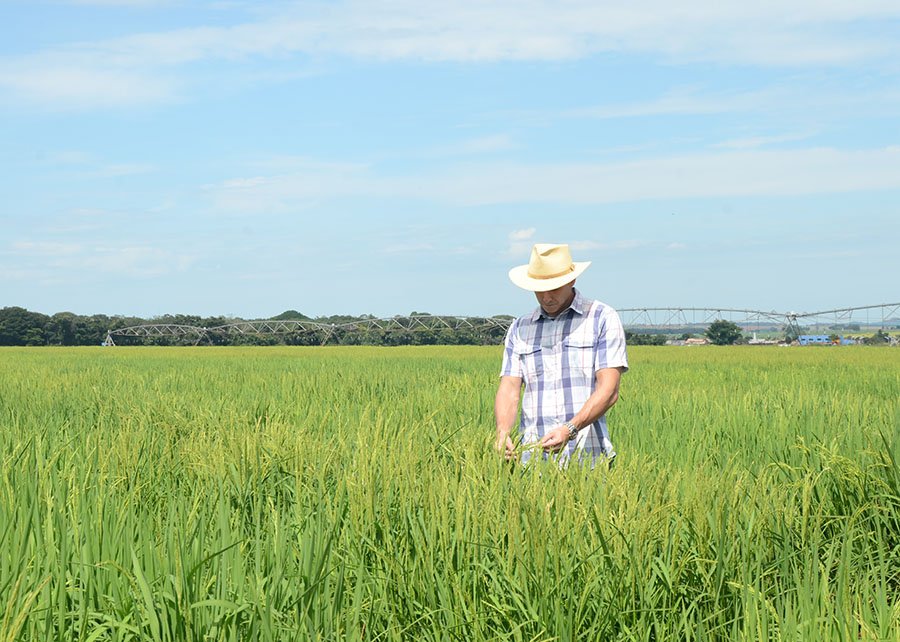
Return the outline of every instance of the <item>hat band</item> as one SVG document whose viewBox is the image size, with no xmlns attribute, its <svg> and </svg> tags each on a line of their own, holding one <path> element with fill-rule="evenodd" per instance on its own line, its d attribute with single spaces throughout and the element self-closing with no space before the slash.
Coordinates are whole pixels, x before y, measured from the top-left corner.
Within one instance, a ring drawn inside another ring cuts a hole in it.
<svg viewBox="0 0 900 642">
<path fill-rule="evenodd" d="M 540 275 L 533 273 L 530 269 L 527 274 L 530 278 L 539 279 L 544 279 L 544 280 L 556 278 L 562 276 L 575 270 L 575 265 L 570 263 L 570 266 L 564 270 L 560 272 L 552 274 L 546 275 Z"/>
</svg>

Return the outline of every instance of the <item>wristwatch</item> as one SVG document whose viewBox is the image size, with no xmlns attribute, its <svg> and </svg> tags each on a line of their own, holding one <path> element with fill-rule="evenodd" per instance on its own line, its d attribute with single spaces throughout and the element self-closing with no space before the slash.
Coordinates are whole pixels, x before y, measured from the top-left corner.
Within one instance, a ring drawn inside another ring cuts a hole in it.
<svg viewBox="0 0 900 642">
<path fill-rule="evenodd" d="M 568 421 L 562 424 L 567 427 L 569 432 L 568 433 L 568 440 L 571 441 L 575 439 L 579 430 L 575 426 L 572 422 Z"/>
</svg>

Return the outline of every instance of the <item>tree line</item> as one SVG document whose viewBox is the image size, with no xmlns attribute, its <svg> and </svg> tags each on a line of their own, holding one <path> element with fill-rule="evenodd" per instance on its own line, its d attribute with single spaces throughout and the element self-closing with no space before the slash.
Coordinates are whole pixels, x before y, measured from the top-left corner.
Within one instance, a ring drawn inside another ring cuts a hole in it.
<svg viewBox="0 0 900 642">
<path fill-rule="evenodd" d="M 377 318 L 371 315 L 337 315 L 312 318 L 294 310 L 289 310 L 269 320 L 285 320 L 308 321 L 334 327 L 330 329 L 278 334 L 238 334 L 210 331 L 194 338 L 206 345 L 319 345 L 325 342 L 349 345 L 496 345 L 502 343 L 505 333 L 502 327 L 447 328 L 404 330 L 380 330 L 376 328 L 365 330 L 341 328 L 342 324 L 368 321 Z M 208 328 L 213 328 L 239 322 L 245 319 L 223 316 L 203 317 L 195 315 L 164 315 L 148 319 L 134 316 L 80 315 L 69 312 L 60 312 L 50 316 L 18 307 L 0 308 L 0 346 L 60 346 L 101 345 L 106 339 L 108 331 L 146 324 L 168 324 Z M 703 334 L 713 344 L 727 345 L 746 341 L 740 328 L 732 322 L 716 319 Z M 183 345 L 187 339 L 168 336 L 153 337 L 116 337 L 116 343 L 123 345 Z M 630 345 L 664 345 L 671 335 L 664 333 L 638 333 L 626 331 L 626 342 Z M 875 345 L 889 344 L 891 338 L 882 331 L 863 341 Z M 427 313 L 412 311 L 409 316 L 427 315 Z M 513 317 L 505 316 L 500 318 L 511 321 Z M 683 334 L 681 339 L 693 335 Z"/>
<path fill-rule="evenodd" d="M 377 318 L 371 315 L 354 316 L 344 315 L 323 316 L 312 318 L 293 310 L 289 310 L 269 320 L 286 320 L 307 321 L 329 326 L 329 329 L 309 330 L 278 334 L 238 334 L 221 331 L 207 331 L 201 336 L 115 337 L 117 345 L 180 345 L 198 338 L 203 345 L 318 345 L 324 342 L 354 345 L 491 345 L 501 343 L 505 334 L 502 327 L 450 328 L 403 330 L 350 330 L 339 326 L 343 324 L 368 321 Z M 109 331 L 135 326 L 151 324 L 167 324 L 207 328 L 215 328 L 246 320 L 240 318 L 220 316 L 206 317 L 179 314 L 145 318 L 132 316 L 80 315 L 69 312 L 59 312 L 50 316 L 18 307 L 0 308 L 0 346 L 64 346 L 101 345 L 106 339 Z M 410 316 L 428 314 L 421 312 L 411 312 Z"/>
<path fill-rule="evenodd" d="M 221 316 L 207 317 L 181 314 L 144 318 L 134 316 L 82 315 L 66 312 L 47 315 L 18 307 L 0 308 L 0 346 L 65 346 L 100 345 L 106 340 L 108 331 L 147 324 L 168 324 L 208 328 L 214 328 L 245 320 L 238 318 Z M 405 330 L 348 330 L 340 325 L 376 319 L 371 315 L 352 316 L 340 315 L 312 318 L 294 310 L 288 310 L 270 320 L 308 321 L 336 327 L 328 331 L 327 342 L 348 345 L 494 345 L 502 343 L 505 333 L 502 328 L 449 328 Z M 320 345 L 326 338 L 324 330 L 279 334 L 234 334 L 222 332 L 206 332 L 200 343 L 212 345 Z M 185 338 L 161 336 L 157 337 L 116 337 L 116 343 L 122 345 L 176 345 L 185 343 Z M 626 332 L 626 340 L 633 345 L 663 345 L 667 337 L 662 334 L 641 334 Z M 428 313 L 412 311 L 409 316 L 425 315 Z"/>
</svg>

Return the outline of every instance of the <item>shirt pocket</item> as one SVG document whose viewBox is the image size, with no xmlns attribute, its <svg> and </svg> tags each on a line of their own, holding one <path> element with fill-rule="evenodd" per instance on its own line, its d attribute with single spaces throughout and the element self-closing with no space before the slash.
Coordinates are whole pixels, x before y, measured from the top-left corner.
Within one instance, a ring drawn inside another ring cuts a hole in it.
<svg viewBox="0 0 900 642">
<path fill-rule="evenodd" d="M 536 384 L 537 380 L 543 375 L 542 350 L 541 346 L 537 346 L 521 343 L 514 346 L 513 351 L 515 355 L 519 360 L 522 374 L 526 387 L 530 387 Z"/>
<path fill-rule="evenodd" d="M 592 387 L 595 378 L 594 359 L 594 343 L 590 337 L 570 337 L 563 340 L 563 356 L 566 370 L 570 379 L 574 382 Z"/>
</svg>

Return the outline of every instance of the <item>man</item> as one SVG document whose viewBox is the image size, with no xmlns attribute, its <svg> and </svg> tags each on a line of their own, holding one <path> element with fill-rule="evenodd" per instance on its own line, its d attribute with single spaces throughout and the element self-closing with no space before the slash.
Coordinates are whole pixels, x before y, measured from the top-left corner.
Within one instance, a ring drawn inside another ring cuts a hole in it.
<svg viewBox="0 0 900 642">
<path fill-rule="evenodd" d="M 592 466 L 598 457 L 611 461 L 615 454 L 606 426 L 605 414 L 617 401 L 621 374 L 628 370 L 624 330 L 615 309 L 600 302 L 584 298 L 574 287 L 576 279 L 586 270 L 591 262 L 573 262 L 568 245 L 538 244 L 533 247 L 529 263 L 510 270 L 509 277 L 515 285 L 535 293 L 540 307 L 514 321 L 506 335 L 500 382 L 495 401 L 496 449 L 510 459 L 517 457 L 511 432 L 516 423 L 520 396 L 524 384 L 519 428 L 524 445 L 533 447 L 546 457 L 556 452 L 562 465 L 573 456 L 586 458 Z M 521 454 L 525 464 L 532 454 L 527 450 Z"/>
</svg>

